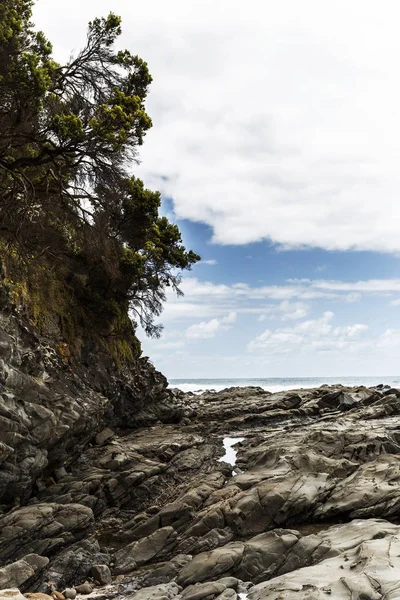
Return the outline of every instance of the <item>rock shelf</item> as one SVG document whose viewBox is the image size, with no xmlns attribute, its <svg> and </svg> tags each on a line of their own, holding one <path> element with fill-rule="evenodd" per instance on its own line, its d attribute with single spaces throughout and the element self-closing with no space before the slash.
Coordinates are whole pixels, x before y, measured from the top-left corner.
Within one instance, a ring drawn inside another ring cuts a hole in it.
<svg viewBox="0 0 400 600">
<path fill-rule="evenodd" d="M 334 386 L 272 394 L 258 387 L 236 388 L 194 395 L 167 391 L 165 380 L 144 363 L 130 382 L 97 385 L 61 372 L 51 356 L 45 365 L 43 346 L 32 353 L 10 322 L 0 339 L 2 388 L 0 403 L 0 498 L 0 598 L 76 598 L 155 600 L 275 600 L 336 599 L 399 599 L 400 591 L 400 391 L 381 386 L 375 388 Z M 228 446 L 235 454 L 223 455 Z"/>
</svg>

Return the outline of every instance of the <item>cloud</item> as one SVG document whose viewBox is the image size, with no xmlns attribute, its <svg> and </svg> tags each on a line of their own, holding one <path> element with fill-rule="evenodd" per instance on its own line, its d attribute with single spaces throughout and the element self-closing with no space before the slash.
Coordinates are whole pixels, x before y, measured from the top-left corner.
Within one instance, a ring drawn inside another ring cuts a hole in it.
<svg viewBox="0 0 400 600">
<path fill-rule="evenodd" d="M 186 342 L 177 340 L 177 341 L 165 341 L 159 340 L 161 341 L 157 341 L 157 349 L 160 350 L 176 350 L 184 348 Z"/>
<path fill-rule="evenodd" d="M 329 281 L 329 280 L 316 281 L 310 282 L 313 288 L 327 290 L 345 292 L 343 291 L 373 293 L 392 292 L 400 292 L 400 279 L 371 279 L 368 280 L 353 282 Z"/>
<path fill-rule="evenodd" d="M 399 3 L 388 0 L 384 11 L 377 1 L 361 0 L 331 2 L 286 0 L 276 3 L 255 0 L 248 11 L 240 0 L 227 0 L 184 3 L 180 0 L 150 0 L 138 4 L 115 0 L 112 9 L 123 17 L 124 34 L 120 43 L 147 60 L 154 78 L 147 105 L 154 124 L 141 151 L 140 174 L 147 185 L 172 198 L 176 217 L 204 223 L 211 227 L 214 242 L 221 244 L 244 244 L 266 239 L 283 249 L 317 247 L 333 250 L 370 250 L 398 253 L 400 249 L 399 223 L 400 219 L 398 154 L 400 83 L 396 76 L 400 42 L 397 29 L 400 13 Z M 57 58 L 67 58 L 72 47 L 78 48 L 84 40 L 86 21 L 109 11 L 109 0 L 68 1 L 38 0 L 33 19 L 53 39 Z"/>
<path fill-rule="evenodd" d="M 326 280 L 294 279 L 289 279 L 286 283 L 281 285 L 251 286 L 247 283 L 239 282 L 231 285 L 219 284 L 200 280 L 196 278 L 188 277 L 182 281 L 182 289 L 186 297 L 232 297 L 255 299 L 282 300 L 282 307 L 289 306 L 288 301 L 294 298 L 301 299 L 342 298 L 349 302 L 359 300 L 362 293 L 369 294 L 385 294 L 400 291 L 400 279 L 378 279 L 350 282 Z"/>
<path fill-rule="evenodd" d="M 361 294 L 383 294 L 400 292 L 400 279 L 374 279 L 354 281 L 300 279 L 288 279 L 283 285 L 252 286 L 243 282 L 238 282 L 231 285 L 219 284 L 200 280 L 196 278 L 188 277 L 182 281 L 182 288 L 186 296 L 198 295 L 218 297 L 230 296 L 245 297 L 257 299 L 289 300 L 295 298 L 307 299 L 330 298 L 341 297 L 351 302 L 360 299 Z"/>
<path fill-rule="evenodd" d="M 227 324 L 235 323 L 237 319 L 237 314 L 234 312 L 230 312 L 227 316 L 222 318 L 221 322 Z"/>
<path fill-rule="evenodd" d="M 396 348 L 400 346 L 400 329 L 396 328 L 389 328 L 382 333 L 377 342 L 377 347 L 384 350 Z"/>
<path fill-rule="evenodd" d="M 281 319 L 284 321 L 295 320 L 303 318 L 307 315 L 308 311 L 308 306 L 303 303 L 294 303 L 292 304 L 286 301 L 285 301 L 279 306 L 279 310 L 283 312 Z"/>
<path fill-rule="evenodd" d="M 283 320 L 293 320 L 306 316 L 308 309 L 308 301 L 321 298 L 341 298 L 341 293 L 311 289 L 308 284 L 295 285 L 253 286 L 240 282 L 230 285 L 214 283 L 200 280 L 194 277 L 186 277 L 181 284 L 181 288 L 184 293 L 184 297 L 177 297 L 172 291 L 168 296 L 162 317 L 163 322 L 172 321 L 192 320 L 199 317 L 204 319 L 214 317 L 221 318 L 227 313 L 232 311 L 240 314 L 268 315 L 272 318 L 277 318 Z"/>
<path fill-rule="evenodd" d="M 211 266 L 217 265 L 217 260 L 213 259 L 208 259 L 210 260 L 201 260 L 196 264 L 200 264 L 213 265 Z"/>
<path fill-rule="evenodd" d="M 220 319 L 215 318 L 207 322 L 201 322 L 188 327 L 185 334 L 188 339 L 204 339 L 213 338 L 220 331 L 225 331 L 230 329 L 232 324 L 236 322 L 237 316 L 235 312 L 231 312 Z"/>
<path fill-rule="evenodd" d="M 300 353 L 342 350 L 350 351 L 355 349 L 358 343 L 368 330 L 368 326 L 364 324 L 356 324 L 348 326 L 333 326 L 334 313 L 330 311 L 325 311 L 320 318 L 300 322 L 292 327 L 277 328 L 273 330 L 268 329 L 249 342 L 247 348 L 249 352 L 260 352 L 275 354 L 281 354 Z"/>
<path fill-rule="evenodd" d="M 309 309 L 309 305 L 301 302 L 290 302 L 287 300 L 283 300 L 281 303 L 274 305 L 265 308 L 265 312 L 257 319 L 262 322 L 268 318 L 277 318 L 283 321 L 288 321 L 295 320 L 303 318 L 307 315 Z"/>
<path fill-rule="evenodd" d="M 293 284 L 257 286 L 252 286 L 243 282 L 238 282 L 229 286 L 225 284 L 215 284 L 211 282 L 203 281 L 196 278 L 189 277 L 184 279 L 181 286 L 182 290 L 187 298 L 194 297 L 221 298 L 245 298 L 255 300 L 274 300 L 281 301 L 299 298 L 307 300 L 321 298 L 334 298 L 337 294 L 328 290 L 318 289 L 313 286 L 312 282 L 308 282 L 293 280 Z"/>
<path fill-rule="evenodd" d="M 284 321 L 297 320 L 305 317 L 308 313 L 312 304 L 320 300 L 351 303 L 360 301 L 363 295 L 384 296 L 396 293 L 400 290 L 400 279 L 378 279 L 350 282 L 328 280 L 290 279 L 281 285 L 252 286 L 242 282 L 234 283 L 230 285 L 201 280 L 195 277 L 187 277 L 182 282 L 181 287 L 185 297 L 177 297 L 173 292 L 169 294 L 162 318 L 164 322 L 171 321 L 192 320 L 196 318 L 207 319 L 223 317 L 227 312 L 234 311 L 238 314 L 255 314 L 260 321 L 273 318 Z"/>
<path fill-rule="evenodd" d="M 357 302 L 361 300 L 362 296 L 360 293 L 356 292 L 352 292 L 346 295 L 345 296 L 345 301 L 349 303 L 352 303 Z"/>
</svg>

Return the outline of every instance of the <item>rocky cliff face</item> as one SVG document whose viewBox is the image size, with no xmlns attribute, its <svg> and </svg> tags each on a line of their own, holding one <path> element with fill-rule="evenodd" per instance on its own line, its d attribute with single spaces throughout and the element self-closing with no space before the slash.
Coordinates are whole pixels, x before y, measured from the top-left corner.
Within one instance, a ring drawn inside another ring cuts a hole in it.
<svg viewBox="0 0 400 600">
<path fill-rule="evenodd" d="M 0 458 L 0 590 L 0 598 L 42 598 L 81 597 L 171 600 L 306 599 L 316 598 L 393 599 L 400 597 L 400 426 L 400 391 L 379 387 L 375 389 L 332 387 L 272 394 L 257 388 L 239 388 L 196 396 L 168 392 L 165 379 L 143 358 L 130 373 L 117 372 L 98 351 L 87 356 L 83 364 L 73 370 L 58 351 L 39 338 L 5 300 L 0 311 Z M 237 451 L 224 457 L 224 447 Z"/>
<path fill-rule="evenodd" d="M 180 419 L 183 413 L 167 389 L 167 381 L 146 358 L 139 359 L 129 372 L 117 371 L 107 355 L 99 351 L 88 353 L 83 364 L 72 366 L 62 352 L 63 345 L 50 345 L 41 338 L 4 295 L 0 300 L 0 480 L 0 502 L 5 510 L 12 505 L 23 504 L 58 477 L 57 473 L 60 468 L 67 469 L 95 437 L 97 433 L 107 425 L 114 427 L 134 427 L 159 421 L 172 422 Z"/>
</svg>

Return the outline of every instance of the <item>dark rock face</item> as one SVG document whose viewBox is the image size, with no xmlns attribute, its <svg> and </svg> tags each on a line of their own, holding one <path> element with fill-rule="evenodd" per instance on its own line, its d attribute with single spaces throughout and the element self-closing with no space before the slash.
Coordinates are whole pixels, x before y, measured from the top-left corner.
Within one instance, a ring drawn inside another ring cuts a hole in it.
<svg viewBox="0 0 400 600">
<path fill-rule="evenodd" d="M 166 379 L 145 359 L 140 360 L 131 373 L 116 373 L 100 355 L 93 355 L 93 364 L 74 371 L 10 311 L 2 310 L 0 320 L 0 586 L 14 591 L 0 593 L 1 597 L 46 598 L 46 594 L 82 597 L 92 589 L 97 598 L 134 598 L 138 600 L 237 600 L 240 594 L 248 594 L 248 600 L 326 598 L 398 598 L 400 563 L 400 391 L 379 386 L 375 389 L 330 387 L 272 394 L 260 388 L 234 388 L 198 396 L 168 391 Z M 220 460 L 230 437 L 236 439 L 234 465 Z"/>
<path fill-rule="evenodd" d="M 18 559 L 29 553 L 34 553 L 46 555 L 50 555 L 65 544 L 77 540 L 93 523 L 93 514 L 90 508 L 77 504 L 40 503 L 35 505 L 25 506 L 9 513 L 0 519 L 0 560 Z"/>
<path fill-rule="evenodd" d="M 100 353 L 92 357 L 92 367 L 81 367 L 79 372 L 72 372 L 68 363 L 24 324 L 5 302 L 0 311 L 0 505 L 26 503 L 30 497 L 59 478 L 69 467 L 93 438 L 106 425 L 135 428 L 159 422 L 179 422 L 184 410 L 167 389 L 167 380 L 145 359 L 139 359 L 133 371 L 128 373 L 116 373 L 109 364 L 108 359 Z"/>
</svg>

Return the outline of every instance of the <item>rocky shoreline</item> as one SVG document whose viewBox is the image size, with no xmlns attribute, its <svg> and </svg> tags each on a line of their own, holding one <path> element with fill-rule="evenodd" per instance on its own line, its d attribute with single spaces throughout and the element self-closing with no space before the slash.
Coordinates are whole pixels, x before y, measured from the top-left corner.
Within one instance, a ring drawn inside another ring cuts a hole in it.
<svg viewBox="0 0 400 600">
<path fill-rule="evenodd" d="M 342 598 L 357 599 L 400 598 L 400 391 L 380 385 L 374 388 L 331 386 L 272 394 L 258 387 L 236 388 L 196 395 L 168 390 L 166 381 L 144 358 L 138 371 L 116 381 L 96 364 L 78 375 L 69 369 L 27 329 L 23 330 L 10 315 L 3 315 L 0 342 L 1 397 L 0 402 L 0 599 L 76 598 L 155 600 L 237 600 Z M 94 369 L 101 373 L 96 381 Z"/>
</svg>

